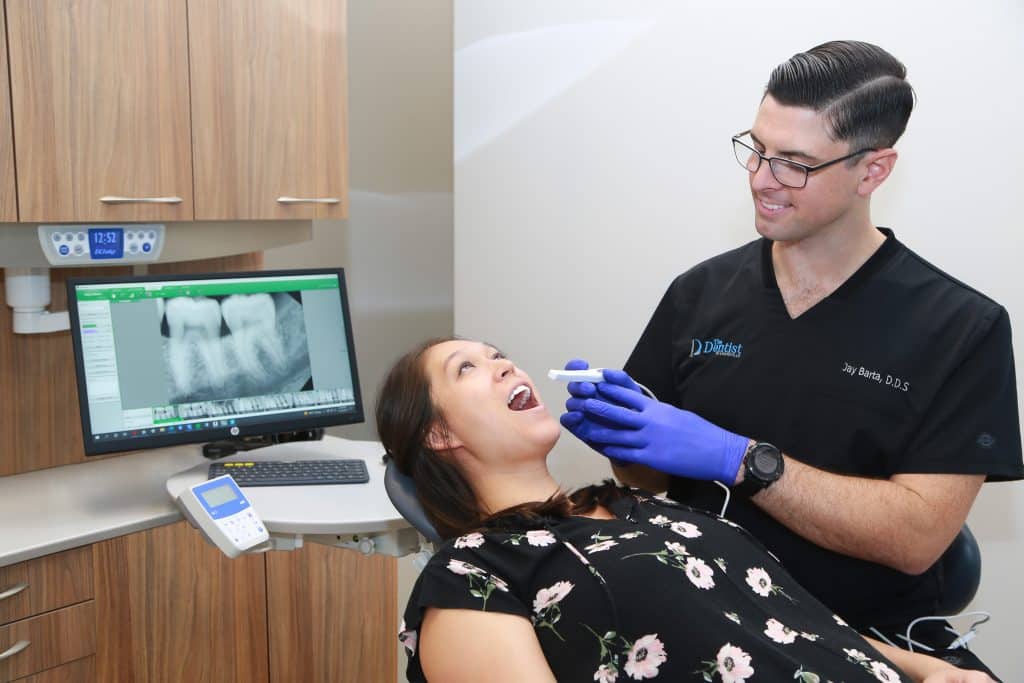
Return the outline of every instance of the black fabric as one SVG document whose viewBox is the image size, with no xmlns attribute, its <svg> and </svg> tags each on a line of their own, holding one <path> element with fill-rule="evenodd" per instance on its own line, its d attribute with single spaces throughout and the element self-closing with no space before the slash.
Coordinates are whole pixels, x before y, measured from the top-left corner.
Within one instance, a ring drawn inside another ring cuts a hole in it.
<svg viewBox="0 0 1024 683">
<path fill-rule="evenodd" d="M 1004 308 L 922 260 L 886 230 L 886 241 L 860 269 L 831 295 L 795 319 L 790 319 L 775 281 L 769 240 L 758 240 L 698 265 L 672 282 L 624 368 L 664 401 L 692 411 L 730 431 L 775 445 L 797 460 L 836 473 L 882 478 L 898 473 L 984 473 L 990 481 L 1024 477 L 1009 318 Z M 796 579 L 832 609 L 862 629 L 876 623 L 907 623 L 914 617 L 932 614 L 943 582 L 936 567 L 917 577 L 827 551 L 798 537 L 746 500 L 734 500 L 727 513 L 782 559 Z M 673 478 L 669 496 L 707 510 L 720 510 L 723 492 L 712 484 Z"/>
<path fill-rule="evenodd" d="M 549 666 L 559 682 L 657 679 L 669 681 L 695 680 L 848 681 L 904 680 L 896 669 L 854 631 L 792 579 L 756 539 L 729 520 L 659 499 L 636 495 L 611 504 L 616 520 L 597 520 L 580 517 L 548 521 L 529 530 L 492 530 L 460 537 L 439 550 L 421 574 L 410 596 L 400 637 L 409 655 L 407 678 L 413 682 L 425 680 L 418 657 L 418 632 L 427 607 L 479 610 L 517 615 L 531 620 Z"/>
</svg>

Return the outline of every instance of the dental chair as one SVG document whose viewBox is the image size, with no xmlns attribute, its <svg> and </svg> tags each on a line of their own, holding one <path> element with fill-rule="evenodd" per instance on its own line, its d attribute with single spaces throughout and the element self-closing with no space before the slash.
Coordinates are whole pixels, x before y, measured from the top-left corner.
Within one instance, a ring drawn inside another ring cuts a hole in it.
<svg viewBox="0 0 1024 683">
<path fill-rule="evenodd" d="M 433 552 L 442 544 L 442 539 L 426 515 L 416 496 L 415 485 L 410 477 L 400 472 L 393 459 L 388 455 L 384 456 L 386 466 L 384 480 L 386 492 L 395 508 L 413 527 L 421 535 L 421 549 L 412 562 L 419 569 L 423 569 Z"/>
</svg>

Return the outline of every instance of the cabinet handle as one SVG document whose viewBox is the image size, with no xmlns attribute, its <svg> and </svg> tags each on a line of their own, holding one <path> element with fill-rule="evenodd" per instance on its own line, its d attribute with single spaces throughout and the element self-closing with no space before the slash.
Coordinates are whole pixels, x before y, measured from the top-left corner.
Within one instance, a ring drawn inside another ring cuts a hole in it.
<svg viewBox="0 0 1024 683">
<path fill-rule="evenodd" d="M 105 196 L 100 198 L 101 202 L 107 204 L 141 203 L 148 204 L 178 204 L 183 201 L 181 197 L 174 196 L 162 197 L 133 197 L 111 196 Z"/>
<path fill-rule="evenodd" d="M 30 641 L 25 640 L 18 641 L 12 646 L 0 654 L 0 662 L 17 654 L 25 649 L 30 645 Z"/>
<path fill-rule="evenodd" d="M 277 198 L 277 202 L 284 204 L 296 204 L 300 203 L 323 204 L 336 204 L 340 203 L 340 199 L 334 197 L 310 198 L 283 196 Z"/>
<path fill-rule="evenodd" d="M 12 597 L 16 595 L 24 590 L 29 587 L 29 583 L 22 582 L 0 593 L 0 600 L 3 600 Z"/>
</svg>

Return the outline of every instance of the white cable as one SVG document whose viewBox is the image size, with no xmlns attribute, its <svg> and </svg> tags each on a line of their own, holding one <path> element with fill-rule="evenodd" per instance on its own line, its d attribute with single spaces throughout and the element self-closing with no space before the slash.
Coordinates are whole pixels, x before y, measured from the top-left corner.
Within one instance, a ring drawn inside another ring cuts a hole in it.
<svg viewBox="0 0 1024 683">
<path fill-rule="evenodd" d="M 725 494 L 725 499 L 723 505 L 719 514 L 720 517 L 724 517 L 730 501 L 731 493 L 731 489 L 723 483 L 714 479 L 712 483 L 716 484 L 724 490 Z"/>
<path fill-rule="evenodd" d="M 878 638 L 884 641 L 891 646 L 896 647 L 900 647 L 897 645 L 883 634 L 875 627 L 870 627 L 869 630 L 875 634 Z"/>
<path fill-rule="evenodd" d="M 947 616 L 927 616 L 914 619 L 907 627 L 905 636 L 901 636 L 908 642 L 910 652 L 914 651 L 913 647 L 916 644 L 920 647 L 923 647 L 920 643 L 915 643 L 910 636 L 912 628 L 920 622 L 931 620 L 939 620 L 946 621 L 962 617 L 971 616 L 980 616 L 981 618 L 970 625 L 967 631 L 962 634 L 947 626 L 946 629 L 958 636 L 946 649 L 956 649 L 962 647 L 966 647 L 966 644 L 976 636 L 976 627 L 985 623 L 991 619 L 991 614 L 984 611 L 973 611 Z"/>
</svg>

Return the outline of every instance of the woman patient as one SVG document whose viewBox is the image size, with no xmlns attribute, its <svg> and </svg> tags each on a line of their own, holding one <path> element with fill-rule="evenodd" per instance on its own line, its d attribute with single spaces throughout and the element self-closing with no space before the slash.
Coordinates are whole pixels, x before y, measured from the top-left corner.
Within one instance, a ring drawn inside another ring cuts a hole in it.
<svg viewBox="0 0 1024 683">
<path fill-rule="evenodd" d="M 377 406 L 377 427 L 382 442 L 400 470 L 413 478 L 421 503 L 446 543 L 422 572 L 410 597 L 400 638 L 409 652 L 409 681 L 621 681 L 645 679 L 715 681 L 925 681 L 929 683 L 991 681 L 985 674 L 957 669 L 940 660 L 866 640 L 794 582 L 783 567 L 746 531 L 723 518 L 607 482 L 564 495 L 545 463 L 560 434 L 560 423 L 547 411 L 529 377 L 491 345 L 458 339 L 430 341 L 398 360 L 383 384 Z"/>
</svg>

